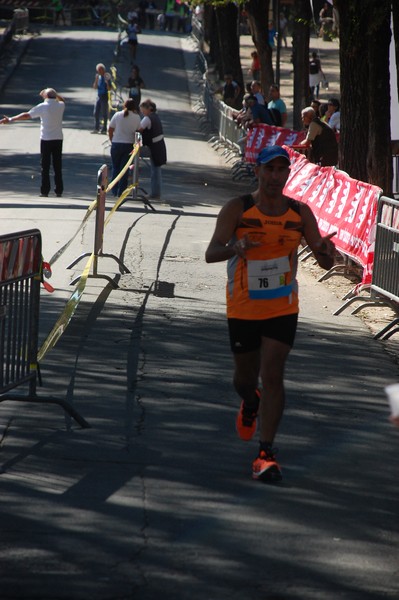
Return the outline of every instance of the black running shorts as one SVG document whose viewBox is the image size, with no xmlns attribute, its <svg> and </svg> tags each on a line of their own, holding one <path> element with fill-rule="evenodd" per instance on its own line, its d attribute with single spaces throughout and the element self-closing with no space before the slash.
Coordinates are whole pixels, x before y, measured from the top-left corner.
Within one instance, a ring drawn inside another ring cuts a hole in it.
<svg viewBox="0 0 399 600">
<path fill-rule="evenodd" d="M 249 352 L 257 350 L 261 347 L 261 341 L 262 337 L 271 338 L 292 347 L 294 342 L 297 326 L 298 314 L 292 314 L 274 318 L 261 320 L 245 320 L 232 318 L 228 320 L 230 343 L 232 352 L 236 354 Z"/>
</svg>

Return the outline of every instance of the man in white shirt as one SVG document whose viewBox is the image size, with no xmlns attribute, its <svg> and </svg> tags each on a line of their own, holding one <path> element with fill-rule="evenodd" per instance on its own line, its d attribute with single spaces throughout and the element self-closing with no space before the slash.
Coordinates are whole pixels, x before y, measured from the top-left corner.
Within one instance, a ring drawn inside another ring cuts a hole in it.
<svg viewBox="0 0 399 600">
<path fill-rule="evenodd" d="M 56 197 L 61 197 L 63 192 L 62 163 L 62 152 L 63 138 L 62 123 L 65 106 L 65 100 L 52 88 L 47 88 L 39 92 L 44 101 L 28 111 L 19 114 L 13 117 L 5 117 L 0 120 L 0 124 L 7 124 L 18 121 L 40 118 L 41 123 L 40 132 L 41 172 L 41 197 L 48 197 L 51 188 L 50 179 L 50 167 L 52 162 L 54 172 L 55 188 Z"/>
</svg>

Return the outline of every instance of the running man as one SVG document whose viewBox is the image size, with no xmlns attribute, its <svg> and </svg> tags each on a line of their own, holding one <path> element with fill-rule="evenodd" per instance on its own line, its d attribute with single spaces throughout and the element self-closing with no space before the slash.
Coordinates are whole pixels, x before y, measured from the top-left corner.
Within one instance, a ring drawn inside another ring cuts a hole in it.
<svg viewBox="0 0 399 600">
<path fill-rule="evenodd" d="M 284 409 L 285 398 L 284 383 L 284 367 L 295 338 L 299 308 L 296 276 L 297 268 L 297 251 L 303 236 L 313 252 L 319 265 L 326 270 L 334 265 L 335 247 L 331 239 L 334 233 L 322 238 L 314 215 L 309 206 L 285 196 L 283 190 L 289 176 L 290 162 L 289 154 L 281 146 L 269 146 L 258 154 L 255 171 L 259 186 L 255 192 L 230 200 L 220 211 L 213 236 L 207 249 L 205 259 L 209 263 L 227 260 L 227 314 L 231 348 L 235 364 L 233 383 L 242 403 L 236 418 L 237 433 L 242 440 L 249 441 L 255 435 L 259 413 L 260 437 L 259 453 L 252 464 L 252 477 L 257 480 L 274 481 L 281 479 L 281 469 L 276 460 L 273 444 Z M 261 377 L 262 389 L 257 386 Z"/>
</svg>

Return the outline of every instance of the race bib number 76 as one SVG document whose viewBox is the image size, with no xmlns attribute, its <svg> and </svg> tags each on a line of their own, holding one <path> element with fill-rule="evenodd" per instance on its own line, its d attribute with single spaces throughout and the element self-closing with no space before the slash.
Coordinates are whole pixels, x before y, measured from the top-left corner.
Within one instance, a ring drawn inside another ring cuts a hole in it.
<svg viewBox="0 0 399 600">
<path fill-rule="evenodd" d="M 287 296 L 292 292 L 292 285 L 286 285 L 286 275 L 290 270 L 290 265 L 288 256 L 267 260 L 249 260 L 247 263 L 249 297 L 252 299 L 269 299 Z"/>
</svg>

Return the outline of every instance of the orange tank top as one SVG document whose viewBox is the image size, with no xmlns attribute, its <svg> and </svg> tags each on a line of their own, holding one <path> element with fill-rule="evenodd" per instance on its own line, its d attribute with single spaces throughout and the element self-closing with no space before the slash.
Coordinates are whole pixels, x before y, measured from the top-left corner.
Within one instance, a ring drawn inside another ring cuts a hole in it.
<svg viewBox="0 0 399 600">
<path fill-rule="evenodd" d="M 293 314 L 299 312 L 298 295 L 298 287 L 296 278 L 297 266 L 297 250 L 303 234 L 303 224 L 300 212 L 300 202 L 290 199 L 286 213 L 280 216 L 269 216 L 261 212 L 255 205 L 252 195 L 242 196 L 243 210 L 240 222 L 230 243 L 232 245 L 246 235 L 251 239 L 262 244 L 247 251 L 245 261 L 236 255 L 229 259 L 227 266 L 228 279 L 226 288 L 227 304 L 227 317 L 249 320 L 258 320 Z"/>
</svg>

